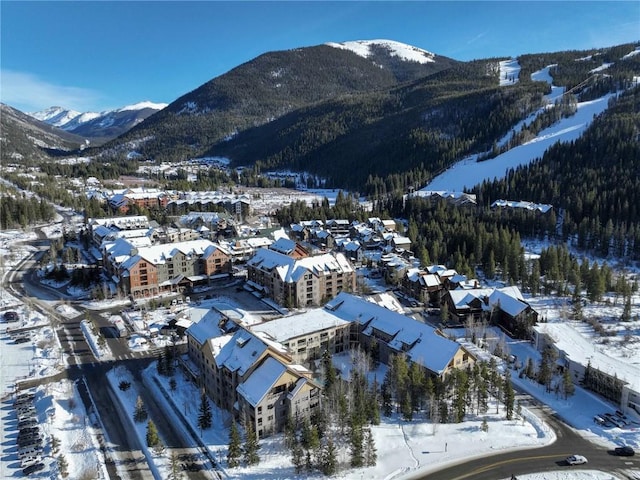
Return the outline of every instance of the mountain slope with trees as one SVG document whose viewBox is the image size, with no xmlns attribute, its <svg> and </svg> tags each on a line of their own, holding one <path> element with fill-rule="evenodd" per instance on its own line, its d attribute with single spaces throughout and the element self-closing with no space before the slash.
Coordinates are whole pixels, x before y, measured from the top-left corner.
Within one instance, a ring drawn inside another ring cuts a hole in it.
<svg viewBox="0 0 640 480">
<path fill-rule="evenodd" d="M 435 54 L 433 62 L 422 64 L 415 62 L 400 62 L 383 48 L 374 49 L 371 57 L 365 58 L 351 51 L 322 45 L 291 50 L 266 53 L 219 76 L 174 101 L 166 108 L 152 116 L 109 146 L 115 148 L 122 143 L 145 139 L 139 146 L 139 152 L 145 157 L 161 161 L 201 155 L 213 145 L 231 137 L 242 130 L 267 123 L 297 109 L 344 95 L 374 91 L 392 86 L 403 80 L 416 79 L 450 67 L 458 62 Z"/>
<path fill-rule="evenodd" d="M 28 115 L 5 104 L 0 104 L 0 115 L 1 137 L 0 159 L 4 165 L 9 163 L 36 160 L 45 160 L 55 155 L 61 155 L 78 149 L 85 142 L 84 138 L 64 131 L 37 120 Z"/>
</svg>

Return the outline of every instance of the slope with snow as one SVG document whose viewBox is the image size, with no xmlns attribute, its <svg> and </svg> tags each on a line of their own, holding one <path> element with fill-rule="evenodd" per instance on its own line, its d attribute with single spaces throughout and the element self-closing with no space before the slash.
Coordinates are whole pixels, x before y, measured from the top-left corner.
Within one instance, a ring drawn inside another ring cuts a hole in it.
<svg viewBox="0 0 640 480">
<path fill-rule="evenodd" d="M 477 162 L 478 155 L 472 155 L 458 162 L 427 184 L 422 190 L 439 190 L 462 191 L 469 189 L 485 180 L 489 181 L 506 176 L 508 171 L 522 165 L 527 165 L 537 158 L 541 158 L 546 150 L 558 142 L 569 142 L 578 139 L 590 125 L 594 117 L 607 109 L 609 100 L 616 94 L 608 94 L 595 100 L 578 103 L 576 113 L 571 117 L 563 118 L 553 125 L 541 131 L 536 138 L 512 149 L 489 160 Z M 552 90 L 552 98 L 559 94 L 557 90 Z M 542 78 L 545 74 L 537 72 L 538 78 Z"/>
<path fill-rule="evenodd" d="M 57 127 L 62 127 L 70 122 L 82 113 L 76 111 L 57 106 L 53 106 L 49 108 L 38 112 L 29 113 L 29 115 L 36 119 Z"/>
<path fill-rule="evenodd" d="M 364 58 L 368 58 L 373 55 L 372 47 L 381 47 L 389 51 L 390 55 L 394 56 L 406 61 L 416 62 L 425 64 L 426 63 L 434 62 L 434 54 L 422 49 L 396 41 L 379 39 L 381 40 L 367 40 L 340 42 L 328 42 L 326 45 L 337 48 L 349 50 Z"/>
</svg>

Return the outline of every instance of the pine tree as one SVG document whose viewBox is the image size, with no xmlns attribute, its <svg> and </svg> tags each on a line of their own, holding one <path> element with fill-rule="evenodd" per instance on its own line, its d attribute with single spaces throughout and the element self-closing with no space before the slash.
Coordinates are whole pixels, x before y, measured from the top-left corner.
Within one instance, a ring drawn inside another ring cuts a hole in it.
<svg viewBox="0 0 640 480">
<path fill-rule="evenodd" d="M 351 459 L 350 463 L 352 467 L 356 468 L 364 466 L 363 438 L 363 431 L 361 426 L 357 425 L 351 428 L 350 437 L 350 447 Z"/>
<path fill-rule="evenodd" d="M 302 472 L 305 461 L 304 450 L 301 444 L 296 437 L 294 441 L 291 448 L 292 457 L 291 458 L 292 464 L 294 465 L 295 473 L 299 474 Z"/>
<path fill-rule="evenodd" d="M 334 387 L 337 381 L 337 373 L 332 361 L 331 355 L 328 350 L 325 350 L 322 357 L 323 361 L 324 377 L 324 393 L 326 397 L 331 397 L 333 393 Z"/>
<path fill-rule="evenodd" d="M 284 436 L 285 444 L 289 449 L 293 449 L 296 443 L 298 443 L 296 433 L 294 421 L 292 416 L 288 415 L 284 428 Z"/>
<path fill-rule="evenodd" d="M 489 427 L 486 416 L 485 418 L 484 416 L 481 425 L 481 430 L 486 433 L 489 429 Z"/>
<path fill-rule="evenodd" d="M 571 396 L 575 393 L 575 386 L 573 382 L 569 369 L 565 369 L 563 373 L 562 388 L 563 394 L 565 399 Z"/>
<path fill-rule="evenodd" d="M 164 350 L 158 353 L 157 361 L 156 362 L 157 370 L 158 374 L 165 376 L 167 375 L 166 366 L 165 354 Z"/>
<path fill-rule="evenodd" d="M 368 467 L 375 466 L 377 462 L 377 450 L 375 445 L 375 441 L 370 428 L 366 428 L 364 435 L 364 464 Z"/>
<path fill-rule="evenodd" d="M 546 386 L 548 392 L 550 391 L 550 387 L 553 376 L 553 367 L 557 358 L 557 353 L 550 347 L 546 347 L 542 353 L 540 367 L 538 371 L 537 378 L 539 383 Z"/>
<path fill-rule="evenodd" d="M 368 418 L 369 422 L 373 425 L 379 425 L 380 421 L 380 413 L 378 396 L 377 389 L 377 383 L 374 379 L 369 392 L 367 404 L 368 410 Z"/>
<path fill-rule="evenodd" d="M 328 438 L 326 443 L 321 453 L 320 468 L 323 474 L 327 476 L 331 476 L 337 473 L 337 451 L 336 447 L 331 438 Z"/>
<path fill-rule="evenodd" d="M 630 295 L 626 297 L 621 317 L 621 321 L 623 322 L 627 322 L 631 321 L 632 313 L 631 301 L 631 297 Z"/>
<path fill-rule="evenodd" d="M 534 363 L 532 358 L 528 358 L 524 373 L 527 378 L 532 379 L 535 377 L 535 368 Z"/>
<path fill-rule="evenodd" d="M 389 385 L 386 379 L 381 386 L 381 398 L 382 404 L 383 414 L 387 417 L 391 416 L 393 409 L 392 401 L 392 397 Z"/>
<path fill-rule="evenodd" d="M 413 412 L 411 396 L 410 392 L 406 391 L 402 400 L 401 407 L 401 411 L 403 420 L 407 421 L 411 421 L 413 417 Z"/>
<path fill-rule="evenodd" d="M 136 423 L 140 423 L 144 421 L 148 418 L 148 414 L 142 398 L 138 395 L 136 402 L 133 419 Z"/>
<path fill-rule="evenodd" d="M 61 477 L 64 478 L 68 477 L 69 474 L 68 469 L 68 463 L 64 455 L 60 454 L 57 459 L 58 467 L 60 474 Z"/>
<path fill-rule="evenodd" d="M 241 439 L 236 425 L 233 420 L 230 427 L 229 438 L 229 442 L 227 456 L 227 464 L 229 468 L 233 468 L 239 466 L 242 453 L 241 444 Z"/>
<path fill-rule="evenodd" d="M 168 480 L 181 480 L 183 477 L 179 461 L 178 455 L 172 451 L 170 459 L 170 468 Z"/>
<path fill-rule="evenodd" d="M 198 425 L 201 430 L 206 430 L 212 426 L 212 412 L 210 404 L 208 399 L 204 391 L 201 395 L 201 402 L 199 410 Z"/>
<path fill-rule="evenodd" d="M 255 431 L 253 427 L 252 422 L 248 421 L 245 428 L 245 442 L 243 451 L 244 457 L 244 461 L 246 465 L 250 466 L 259 464 L 260 460 L 258 453 L 259 447 L 259 443 Z"/>
<path fill-rule="evenodd" d="M 160 446 L 161 442 L 158 434 L 157 429 L 153 421 L 149 420 L 147 424 L 147 428 L 146 437 L 147 446 L 153 448 Z"/>
<path fill-rule="evenodd" d="M 513 412 L 515 400 L 515 394 L 511 380 L 511 375 L 509 370 L 505 370 L 504 379 L 503 393 L 504 403 L 506 411 L 506 419 L 510 421 L 513 417 Z"/>
</svg>

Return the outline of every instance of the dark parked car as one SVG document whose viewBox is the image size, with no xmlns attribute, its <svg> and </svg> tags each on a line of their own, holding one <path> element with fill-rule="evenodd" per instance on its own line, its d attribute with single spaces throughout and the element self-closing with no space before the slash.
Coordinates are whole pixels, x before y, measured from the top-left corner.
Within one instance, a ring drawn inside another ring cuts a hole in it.
<svg viewBox="0 0 640 480">
<path fill-rule="evenodd" d="M 18 320 L 18 316 L 17 312 L 13 311 L 6 311 L 4 315 L 4 320 L 7 322 L 14 322 Z"/>
<path fill-rule="evenodd" d="M 37 419 L 33 418 L 28 418 L 23 420 L 19 421 L 17 426 L 19 430 L 36 426 L 38 425 L 38 423 Z"/>
<path fill-rule="evenodd" d="M 31 465 L 23 469 L 23 474 L 25 475 L 29 475 L 36 472 L 41 470 L 45 467 L 43 463 L 37 463 L 32 465 Z"/>
<path fill-rule="evenodd" d="M 614 450 L 615 455 L 622 456 L 634 456 L 635 452 L 633 448 L 629 446 L 623 446 L 621 447 L 616 447 Z"/>
</svg>

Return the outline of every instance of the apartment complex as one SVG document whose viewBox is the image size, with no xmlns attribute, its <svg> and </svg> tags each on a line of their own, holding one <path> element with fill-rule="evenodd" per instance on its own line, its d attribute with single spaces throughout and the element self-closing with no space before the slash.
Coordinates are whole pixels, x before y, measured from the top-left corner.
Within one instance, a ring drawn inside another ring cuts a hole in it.
<svg viewBox="0 0 640 480">
<path fill-rule="evenodd" d="M 187 329 L 188 345 L 188 357 L 192 365 L 189 369 L 196 382 L 218 406 L 232 413 L 236 420 L 253 424 L 259 438 L 282 430 L 289 415 L 300 420 L 308 418 L 320 404 L 321 387 L 312 380 L 311 372 L 302 366 L 295 364 L 285 348 L 258 332 L 253 333 L 241 328 L 228 333 L 221 330 L 221 316 L 211 315 Z"/>
<path fill-rule="evenodd" d="M 337 317 L 325 309 L 313 309 L 298 315 L 289 316 L 251 326 L 251 331 L 265 333 L 269 338 L 282 344 L 289 352 L 295 363 L 306 364 L 313 360 L 321 358 L 325 351 L 334 354 L 348 350 L 353 342 L 357 341 L 357 335 L 352 335 L 352 322 Z"/>
<path fill-rule="evenodd" d="M 302 307 L 312 305 L 319 305 L 328 298 L 332 298 L 342 291 L 354 291 L 356 284 L 356 274 L 350 263 L 342 253 L 330 253 L 298 259 L 269 249 L 261 248 L 247 263 L 247 268 L 249 284 L 262 291 L 264 295 L 285 306 L 294 307 Z"/>
<path fill-rule="evenodd" d="M 116 255 L 111 251 L 103 256 L 106 270 L 112 273 L 113 277 L 125 293 L 131 295 L 135 298 L 155 296 L 162 293 L 182 291 L 186 288 L 205 282 L 213 275 L 229 272 L 231 267 L 230 256 L 224 248 L 207 240 L 195 240 L 170 244 L 155 245 L 136 248 L 132 243 L 127 253 L 121 238 L 120 255 Z M 109 246 L 105 246 L 106 253 Z"/>
<path fill-rule="evenodd" d="M 460 344 L 445 337 L 439 330 L 419 321 L 347 293 L 342 293 L 325 305 L 325 309 L 336 317 L 353 323 L 352 327 L 357 333 L 358 343 L 377 360 L 387 364 L 391 355 L 404 355 L 408 361 L 418 364 L 429 375 L 445 378 L 453 369 L 470 368 L 476 361 L 475 357 Z"/>
</svg>

